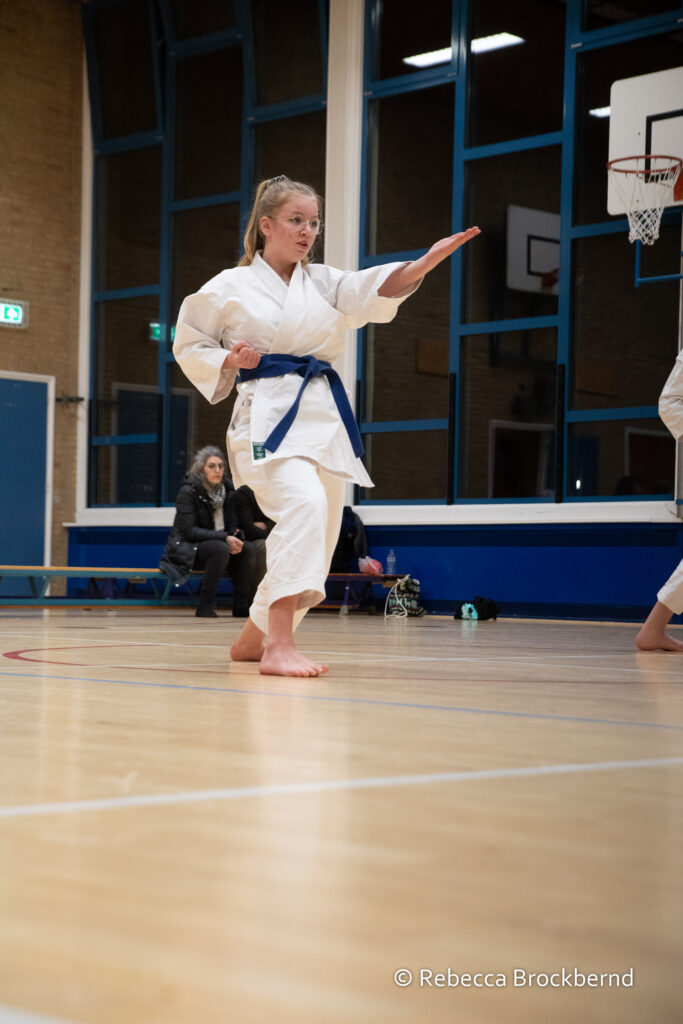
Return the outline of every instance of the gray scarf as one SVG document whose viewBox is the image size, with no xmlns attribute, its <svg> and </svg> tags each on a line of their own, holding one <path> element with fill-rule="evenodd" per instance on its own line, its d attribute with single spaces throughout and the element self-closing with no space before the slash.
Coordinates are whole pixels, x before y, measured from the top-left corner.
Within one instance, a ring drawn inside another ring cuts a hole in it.
<svg viewBox="0 0 683 1024">
<path fill-rule="evenodd" d="M 226 495 L 226 489 L 223 482 L 213 488 L 202 476 L 201 483 L 207 495 L 212 508 L 214 512 L 224 506 Z"/>
</svg>

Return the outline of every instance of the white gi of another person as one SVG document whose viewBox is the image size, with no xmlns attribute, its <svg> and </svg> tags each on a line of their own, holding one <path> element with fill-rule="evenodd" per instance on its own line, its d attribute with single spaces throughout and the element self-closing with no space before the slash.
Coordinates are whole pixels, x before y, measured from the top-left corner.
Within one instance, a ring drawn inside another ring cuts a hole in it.
<svg viewBox="0 0 683 1024">
<path fill-rule="evenodd" d="M 347 481 L 366 487 L 373 486 L 361 460 L 364 450 L 346 392 L 331 364 L 342 355 L 346 330 L 393 320 L 401 302 L 415 291 L 426 274 L 480 232 L 477 226 L 438 241 L 420 259 L 349 272 L 309 261 L 322 225 L 322 201 L 310 186 L 279 176 L 259 184 L 244 239 L 244 255 L 237 267 L 224 270 L 184 301 L 179 312 L 173 351 L 180 368 L 211 404 L 226 398 L 237 380 L 237 396 L 227 434 L 227 449 L 235 487 L 248 484 L 263 512 L 276 523 L 267 539 L 267 570 L 254 599 L 245 626 L 229 652 L 233 661 L 259 661 L 261 674 L 315 677 L 327 671 L 328 665 L 311 660 L 295 647 L 294 632 L 308 609 L 324 599 L 326 578 L 339 533 Z"/>
<path fill-rule="evenodd" d="M 636 637 L 636 645 L 641 651 L 662 650 L 683 652 L 683 643 L 667 634 L 666 629 L 673 614 L 681 614 L 683 610 L 683 561 L 681 561 L 670 577 L 658 592 L 656 602 L 643 626 Z M 674 437 L 678 442 L 683 436 L 683 351 L 676 361 L 659 399 L 659 415 Z"/>
</svg>

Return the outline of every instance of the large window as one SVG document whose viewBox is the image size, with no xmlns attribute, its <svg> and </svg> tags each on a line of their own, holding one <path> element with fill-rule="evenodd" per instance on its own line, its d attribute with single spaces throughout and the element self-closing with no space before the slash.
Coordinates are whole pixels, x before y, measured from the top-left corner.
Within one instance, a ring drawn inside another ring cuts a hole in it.
<svg viewBox="0 0 683 1024">
<path fill-rule="evenodd" d="M 214 407 L 199 395 L 179 370 L 172 357 L 173 328 L 182 299 L 239 258 L 242 232 L 257 180 L 282 173 L 308 181 L 322 193 L 325 179 L 325 99 L 327 11 L 326 0 L 87 0 L 84 10 L 95 153 L 94 284 L 92 308 L 92 368 L 88 494 L 90 505 L 171 505 L 196 449 L 210 443 L 222 446 L 235 395 Z"/>
<path fill-rule="evenodd" d="M 670 0 L 514 0 L 365 0 L 362 106 L 358 127 L 361 190 L 359 266 L 418 258 L 435 240 L 475 223 L 482 234 L 427 278 L 390 324 L 371 325 L 358 334 L 357 412 L 375 488 L 356 494 L 361 502 L 437 503 L 577 501 L 672 496 L 673 443 L 658 420 L 657 398 L 676 356 L 680 335 L 681 207 L 665 211 L 658 242 L 641 250 L 627 242 L 627 220 L 607 213 L 608 106 L 613 81 L 682 66 L 681 4 Z M 213 407 L 191 387 L 172 359 L 173 327 L 182 299 L 237 259 L 256 181 L 282 173 L 326 190 L 328 0 L 86 0 L 83 6 L 95 149 L 89 500 L 94 505 L 170 505 L 194 450 L 208 442 L 223 445 L 233 397 Z"/>
<path fill-rule="evenodd" d="M 683 55 L 676 3 L 630 0 L 617 6 L 580 0 L 458 0 L 429 4 L 424 19 L 411 17 L 411 5 L 367 0 L 362 266 L 417 256 L 441 236 L 476 223 L 483 233 L 427 280 L 390 324 L 366 328 L 360 346 L 361 421 L 375 489 L 360 493 L 362 502 L 557 501 L 672 495 L 674 444 L 657 417 L 657 398 L 679 348 L 681 209 L 666 213 L 657 245 L 642 254 L 627 242 L 627 221 L 608 217 L 606 199 L 610 88 L 614 80 L 681 66 Z"/>
</svg>

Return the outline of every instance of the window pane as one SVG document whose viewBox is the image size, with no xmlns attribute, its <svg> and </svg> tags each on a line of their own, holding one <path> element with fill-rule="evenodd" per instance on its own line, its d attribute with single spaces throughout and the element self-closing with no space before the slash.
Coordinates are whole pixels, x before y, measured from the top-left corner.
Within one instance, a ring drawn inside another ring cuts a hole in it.
<svg viewBox="0 0 683 1024">
<path fill-rule="evenodd" d="M 98 158 L 97 163 L 97 220 L 95 233 L 96 249 L 96 290 L 112 290 L 121 288 L 155 285 L 159 280 L 159 260 L 161 205 L 161 146 L 156 146 Z"/>
<path fill-rule="evenodd" d="M 577 143 L 575 147 L 575 223 L 588 223 L 606 221 L 609 217 L 607 210 L 607 177 L 606 164 L 609 153 L 609 118 L 591 115 L 590 111 L 609 107 L 611 86 L 614 81 L 679 66 L 682 62 L 681 56 L 680 33 L 641 38 L 636 41 L 602 48 L 579 55 L 577 70 Z M 635 155 L 623 152 L 622 156 Z"/>
<path fill-rule="evenodd" d="M 554 330 L 549 329 L 464 338 L 461 346 L 462 399 L 459 496 L 465 498 L 546 498 L 554 496 L 555 398 L 556 394 L 556 339 Z"/>
<path fill-rule="evenodd" d="M 103 446 L 95 448 L 93 454 L 93 473 L 91 479 L 91 504 L 158 504 L 159 468 L 159 456 L 157 444 L 131 444 L 133 445 Z"/>
<path fill-rule="evenodd" d="M 380 5 L 381 12 L 377 37 L 378 41 L 373 72 L 374 77 L 381 79 L 421 71 L 420 67 L 404 63 L 405 58 L 451 48 L 451 27 L 452 5 L 451 0 L 433 0 L 420 6 L 418 18 L 414 0 L 392 0 Z"/>
<path fill-rule="evenodd" d="M 391 323 L 369 325 L 367 332 L 366 357 L 366 395 L 364 419 L 371 422 L 404 419 L 430 419 L 448 417 L 449 305 L 449 269 L 447 264 L 438 267 L 426 277 L 418 291 L 401 306 L 398 315 Z"/>
<path fill-rule="evenodd" d="M 239 46 L 178 61 L 177 69 L 177 95 L 175 149 L 175 199 L 185 199 L 237 190 L 240 186 L 242 111 L 242 54 Z"/>
<path fill-rule="evenodd" d="M 568 495 L 573 496 L 628 496 L 647 494 L 671 497 L 674 491 L 675 441 L 659 421 L 653 420 L 617 421 L 569 424 Z"/>
<path fill-rule="evenodd" d="M 171 323 L 175 323 L 180 305 L 186 296 L 195 292 L 222 270 L 236 265 L 239 257 L 239 208 L 237 204 L 230 204 L 183 211 L 175 214 L 173 224 L 173 258 Z"/>
<path fill-rule="evenodd" d="M 478 0 L 471 4 L 472 16 L 470 39 L 477 40 L 504 32 L 522 38 L 522 43 L 469 54 L 470 82 L 469 107 L 469 145 L 480 145 L 554 131 L 562 129 L 565 4 L 536 0 Z"/>
<path fill-rule="evenodd" d="M 294 180 L 311 185 L 320 195 L 324 195 L 325 175 L 325 145 L 326 115 L 323 111 L 269 122 L 255 126 L 255 177 L 257 181 L 283 174 Z"/>
<path fill-rule="evenodd" d="M 453 167 L 453 139 L 454 93 L 451 84 L 377 100 L 370 105 L 371 131 L 371 152 L 368 251 L 373 254 L 425 248 L 451 232 L 451 202 Z"/>
<path fill-rule="evenodd" d="M 171 0 L 174 28 L 177 37 L 181 39 L 195 36 L 208 34 L 235 27 L 236 23 L 234 4 L 231 0 Z"/>
<path fill-rule="evenodd" d="M 377 500 L 423 500 L 444 501 L 446 497 L 448 447 L 446 430 L 434 431 L 424 431 L 379 433 L 363 436 L 366 449 L 365 463 L 375 485 L 374 489 L 365 489 L 362 496 L 366 499 Z"/>
<path fill-rule="evenodd" d="M 619 0 L 619 4 L 607 3 L 602 0 L 585 0 L 583 23 L 585 29 L 589 30 L 605 28 L 618 28 L 628 21 L 635 19 L 643 18 L 680 9 L 679 0 Z"/>
<path fill-rule="evenodd" d="M 467 225 L 479 225 L 483 233 L 462 250 L 465 271 L 464 318 L 465 322 L 484 322 L 514 317 L 552 315 L 557 312 L 557 276 L 559 269 L 559 224 L 561 177 L 561 147 L 545 147 L 497 157 L 470 161 L 467 166 Z"/>
<path fill-rule="evenodd" d="M 212 405 L 203 398 L 181 371 L 176 363 L 169 365 L 168 381 L 170 408 L 168 471 L 167 493 L 164 498 L 164 502 L 174 502 L 184 475 L 192 462 L 195 452 L 209 444 L 216 445 L 226 454 L 226 433 L 236 395 L 234 388 L 230 396 L 216 405 Z"/>
<path fill-rule="evenodd" d="M 94 11 L 95 41 L 102 121 L 102 134 L 105 139 L 151 130 L 157 127 L 154 78 L 148 4 L 134 1 L 100 7 Z"/>
<path fill-rule="evenodd" d="M 95 327 L 96 376 L 96 399 L 93 410 L 93 432 L 98 435 L 113 435 L 121 433 L 148 433 L 150 429 L 149 406 L 142 407 L 130 396 L 135 391 L 153 395 L 156 403 L 158 343 L 152 338 L 152 324 L 158 320 L 158 299 L 154 297 L 139 297 L 97 304 Z M 126 395 L 121 400 L 120 391 L 125 391 Z"/>
<path fill-rule="evenodd" d="M 577 409 L 629 407 L 655 404 L 675 359 L 678 346 L 679 282 L 658 282 L 634 288 L 634 250 L 623 233 L 577 240 L 574 247 L 574 317 L 572 407 Z M 642 268 L 647 275 L 679 273 L 680 227 L 675 224 L 664 227 L 658 241 L 648 252 Z"/>
<path fill-rule="evenodd" d="M 253 0 L 253 20 L 255 64 L 258 104 L 271 104 L 323 93 L 324 87 L 321 52 L 321 38 L 317 0 L 299 0 L 293 5 L 277 0 Z"/>
</svg>

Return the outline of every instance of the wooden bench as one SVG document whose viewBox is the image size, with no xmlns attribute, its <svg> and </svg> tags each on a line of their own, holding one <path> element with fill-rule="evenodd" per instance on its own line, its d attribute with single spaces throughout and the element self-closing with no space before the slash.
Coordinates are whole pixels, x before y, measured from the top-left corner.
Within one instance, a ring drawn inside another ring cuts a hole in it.
<svg viewBox="0 0 683 1024">
<path fill-rule="evenodd" d="M 145 606 L 166 604 L 174 585 L 159 568 L 153 568 L 0 565 L 0 583 L 3 579 L 22 578 L 28 581 L 32 596 L 0 596 L 0 605 L 81 605 L 89 603 L 91 599 L 106 606 L 133 605 Z M 353 610 L 374 609 L 372 602 L 372 587 L 376 584 L 388 589 L 403 576 L 395 574 L 372 575 L 357 573 L 329 573 L 327 583 L 343 583 L 345 587 L 342 602 L 327 597 L 317 608 L 324 610 L 338 610 L 343 616 Z M 88 597 L 51 597 L 47 592 L 51 581 L 57 578 L 88 580 Z M 123 580 L 130 584 L 151 583 L 154 595 L 153 599 L 133 595 L 122 595 L 115 587 L 116 580 Z M 200 579 L 204 572 L 195 570 L 190 573 L 190 578 Z"/>
<path fill-rule="evenodd" d="M 43 566 L 0 565 L 0 580 L 16 578 L 27 579 L 31 590 L 31 596 L 20 597 L 0 595 L 0 605 L 40 604 L 71 605 L 82 605 L 92 599 L 107 605 L 162 605 L 167 603 L 173 584 L 159 568 Z M 89 589 L 88 598 L 78 597 L 51 597 L 46 593 L 51 582 L 55 578 L 87 579 Z M 129 584 L 151 583 L 154 598 L 124 596 L 117 592 L 114 583 L 118 580 L 124 580 Z M 193 571 L 189 576 L 199 578 L 204 574 L 200 571 Z M 108 582 L 111 586 L 102 586 L 102 581 Z"/>
<path fill-rule="evenodd" d="M 393 586 L 399 580 L 404 577 L 400 574 L 376 574 L 350 573 L 329 573 L 325 584 L 338 583 L 345 583 L 343 599 L 339 601 L 332 598 L 327 598 L 314 608 L 317 610 L 338 610 L 339 614 L 344 615 L 351 611 L 362 610 L 373 612 L 375 608 L 373 601 L 373 585 L 380 585 L 385 589 Z"/>
</svg>

